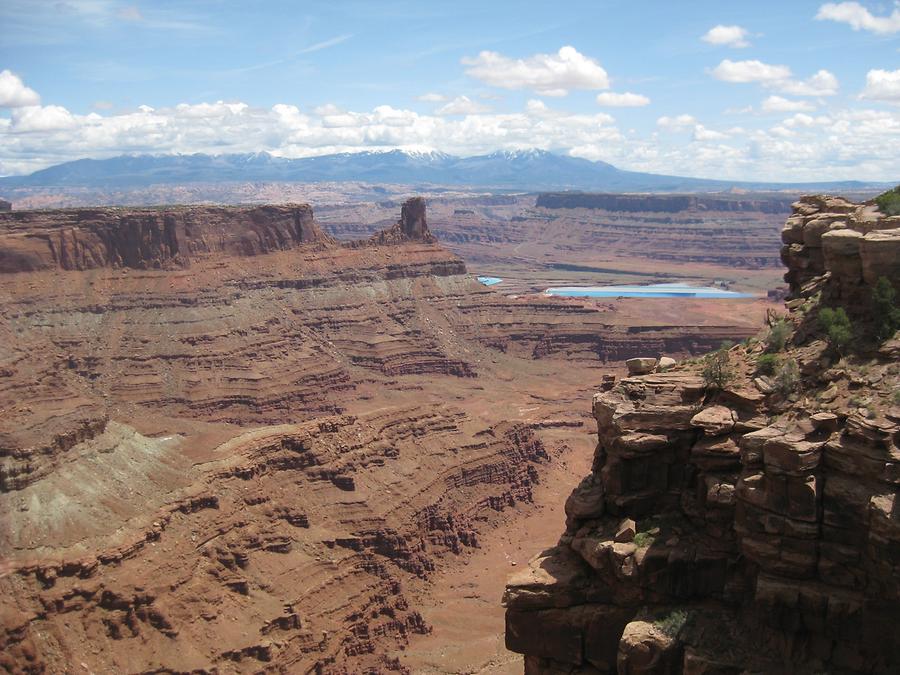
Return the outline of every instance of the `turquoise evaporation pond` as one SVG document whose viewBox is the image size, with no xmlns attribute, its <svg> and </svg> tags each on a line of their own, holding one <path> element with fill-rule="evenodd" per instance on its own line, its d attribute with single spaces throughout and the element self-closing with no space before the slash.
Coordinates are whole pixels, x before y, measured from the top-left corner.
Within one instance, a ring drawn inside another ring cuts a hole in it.
<svg viewBox="0 0 900 675">
<path fill-rule="evenodd" d="M 651 298 L 708 298 L 713 299 L 732 298 L 748 298 L 757 297 L 752 294 L 735 292 L 712 287 L 699 287 L 674 283 L 672 284 L 660 284 L 641 286 L 616 286 L 556 287 L 546 289 L 545 294 L 564 297 L 628 297 Z"/>
<path fill-rule="evenodd" d="M 477 281 L 487 286 L 491 286 L 499 283 L 503 281 L 503 279 L 495 277 L 485 276 L 478 276 Z"/>
</svg>

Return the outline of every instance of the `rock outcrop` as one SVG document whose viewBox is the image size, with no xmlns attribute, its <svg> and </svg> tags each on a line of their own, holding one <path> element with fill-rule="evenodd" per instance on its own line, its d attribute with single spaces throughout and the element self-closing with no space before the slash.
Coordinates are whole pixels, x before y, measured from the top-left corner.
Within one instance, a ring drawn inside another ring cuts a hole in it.
<svg viewBox="0 0 900 675">
<path fill-rule="evenodd" d="M 219 253 L 231 256 L 251 256 L 308 244 L 323 244 L 330 241 L 315 221 L 311 207 L 305 204 L 252 207 L 180 207 L 155 209 L 107 208 L 42 211 L 10 211 L 0 214 L 0 273 L 23 272 L 47 269 L 82 270 L 103 267 L 126 267 L 140 269 L 187 267 L 192 259 Z"/>
<path fill-rule="evenodd" d="M 415 197 L 407 200 L 402 204 L 400 218 L 395 225 L 374 235 L 370 241 L 379 244 L 394 243 L 406 241 L 417 241 L 432 243 L 436 240 L 429 230 L 426 219 L 426 204 L 424 199 L 420 197 Z"/>
<path fill-rule="evenodd" d="M 12 203 L 8 201 L 1 199 L 0 200 L 0 211 L 4 211 L 7 212 L 12 210 Z"/>
<path fill-rule="evenodd" d="M 799 202 L 785 229 L 787 276 L 798 302 L 789 303 L 794 331 L 779 361 L 796 368 L 796 380 L 780 374 L 778 382 L 755 376 L 755 363 L 765 348 L 760 341 L 732 348 L 727 355 L 736 376 L 720 389 L 711 388 L 691 365 L 627 379 L 593 397 L 593 411 L 599 430 L 592 471 L 566 501 L 566 528 L 557 546 L 539 553 L 527 568 L 510 579 L 505 592 L 508 649 L 525 654 L 525 673 L 589 673 L 896 672 L 900 665 L 900 513 L 897 507 L 900 470 L 899 352 L 895 339 L 848 356 L 839 363 L 807 319 L 820 303 L 865 302 L 880 275 L 900 283 L 900 260 L 894 251 L 895 220 L 837 198 L 806 197 Z"/>
<path fill-rule="evenodd" d="M 897 282 L 900 277 L 900 216 L 884 217 L 873 204 L 855 204 L 840 197 L 805 197 L 798 201 L 782 232 L 782 261 L 788 269 L 784 279 L 790 284 L 792 297 L 808 297 L 825 288 L 827 280 L 827 300 L 840 303 L 852 310 L 867 304 L 869 288 L 882 276 Z"/>
</svg>

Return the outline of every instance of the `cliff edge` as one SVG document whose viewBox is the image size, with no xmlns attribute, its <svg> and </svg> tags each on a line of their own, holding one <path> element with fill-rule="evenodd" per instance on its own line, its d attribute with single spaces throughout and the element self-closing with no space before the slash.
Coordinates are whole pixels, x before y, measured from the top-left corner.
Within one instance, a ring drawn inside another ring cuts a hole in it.
<svg viewBox="0 0 900 675">
<path fill-rule="evenodd" d="M 896 672 L 900 665 L 900 436 L 900 339 L 878 332 L 887 325 L 884 313 L 900 283 L 900 218 L 883 216 L 872 204 L 855 204 L 836 197 L 805 197 L 797 202 L 782 234 L 790 293 L 785 317 L 774 317 L 759 338 L 664 372 L 625 378 L 592 399 L 599 435 L 591 472 L 566 500 L 566 528 L 557 546 L 542 552 L 509 581 L 505 592 L 507 648 L 525 655 L 525 673 L 589 673 Z M 825 319 L 832 312 L 846 317 L 852 341 L 828 330 Z"/>
</svg>

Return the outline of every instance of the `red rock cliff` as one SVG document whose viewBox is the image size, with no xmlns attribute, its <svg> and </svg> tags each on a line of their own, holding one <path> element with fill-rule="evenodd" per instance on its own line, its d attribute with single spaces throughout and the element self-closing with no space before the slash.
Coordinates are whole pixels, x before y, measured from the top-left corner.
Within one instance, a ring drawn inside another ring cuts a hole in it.
<svg viewBox="0 0 900 675">
<path fill-rule="evenodd" d="M 292 248 L 301 244 L 329 242 L 316 222 L 311 207 L 305 204 L 250 207 L 177 207 L 161 209 L 105 208 L 40 211 L 12 211 L 0 213 L 0 272 L 17 272 L 53 268 L 77 270 L 111 266 L 138 268 L 183 267 L 194 257 L 211 253 L 245 256 Z"/>
<path fill-rule="evenodd" d="M 900 341 L 895 337 L 879 345 L 862 343 L 840 360 L 814 325 L 821 304 L 858 303 L 847 310 L 862 323 L 872 284 L 881 275 L 900 283 L 897 219 L 881 217 L 872 207 L 830 198 L 803 198 L 785 228 L 787 277 L 796 298 L 789 302 L 791 335 L 784 350 L 774 350 L 779 370 L 774 380 L 759 374 L 763 341 L 733 347 L 727 356 L 736 376 L 719 389 L 710 387 L 694 366 L 627 379 L 592 400 L 599 433 L 592 471 L 568 498 L 566 528 L 557 546 L 541 553 L 506 585 L 507 647 L 525 655 L 525 673 L 586 673 L 897 672 L 900 667 L 900 415 L 898 400 Z"/>
</svg>

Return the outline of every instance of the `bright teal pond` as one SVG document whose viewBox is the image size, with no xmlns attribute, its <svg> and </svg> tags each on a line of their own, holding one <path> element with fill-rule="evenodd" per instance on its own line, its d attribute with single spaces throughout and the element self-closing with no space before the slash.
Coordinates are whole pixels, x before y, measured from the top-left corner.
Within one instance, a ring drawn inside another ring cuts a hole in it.
<svg viewBox="0 0 900 675">
<path fill-rule="evenodd" d="M 477 279 L 479 282 L 487 286 L 491 286 L 499 283 L 503 281 L 503 279 L 495 277 L 485 276 L 478 276 Z"/>
</svg>

